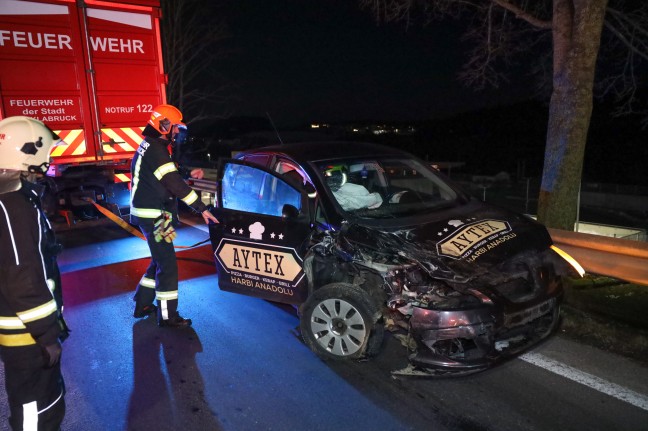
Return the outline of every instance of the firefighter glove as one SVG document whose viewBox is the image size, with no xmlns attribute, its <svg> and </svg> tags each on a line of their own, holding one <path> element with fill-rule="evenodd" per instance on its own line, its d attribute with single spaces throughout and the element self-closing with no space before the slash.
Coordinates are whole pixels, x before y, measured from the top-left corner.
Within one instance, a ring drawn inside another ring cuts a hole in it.
<svg viewBox="0 0 648 431">
<path fill-rule="evenodd" d="M 172 224 L 172 220 L 170 214 L 165 213 L 155 221 L 154 236 L 156 242 L 166 241 L 167 243 L 171 243 L 176 238 L 177 234 Z"/>
<path fill-rule="evenodd" d="M 58 341 L 54 343 L 43 347 L 42 348 L 44 359 L 44 368 L 51 368 L 58 363 L 61 355 L 62 349 L 61 345 Z"/>
</svg>

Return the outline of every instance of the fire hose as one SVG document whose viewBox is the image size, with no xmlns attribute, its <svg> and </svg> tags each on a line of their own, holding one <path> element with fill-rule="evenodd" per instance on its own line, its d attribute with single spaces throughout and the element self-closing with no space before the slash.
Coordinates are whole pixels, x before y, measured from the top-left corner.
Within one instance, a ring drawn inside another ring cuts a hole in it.
<svg viewBox="0 0 648 431">
<path fill-rule="evenodd" d="M 89 202 L 101 213 L 109 219 L 128 232 L 133 235 L 145 241 L 146 241 L 146 238 L 142 232 L 136 228 L 125 221 L 120 217 L 108 209 L 100 205 L 90 198 L 85 198 L 85 200 Z M 174 244 L 174 248 L 181 249 L 187 249 L 196 247 L 205 243 L 209 241 L 209 238 L 189 246 L 175 245 Z"/>
</svg>

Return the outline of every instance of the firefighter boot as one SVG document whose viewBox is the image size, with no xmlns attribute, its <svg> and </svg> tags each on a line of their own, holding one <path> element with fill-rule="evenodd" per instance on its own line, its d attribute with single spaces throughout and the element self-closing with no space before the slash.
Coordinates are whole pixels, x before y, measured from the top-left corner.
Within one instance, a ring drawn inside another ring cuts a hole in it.
<svg viewBox="0 0 648 431">
<path fill-rule="evenodd" d="M 183 328 L 191 326 L 192 322 L 191 319 L 186 319 L 178 315 L 175 316 L 164 320 L 158 320 L 158 326 L 163 327 L 168 327 Z"/>
</svg>

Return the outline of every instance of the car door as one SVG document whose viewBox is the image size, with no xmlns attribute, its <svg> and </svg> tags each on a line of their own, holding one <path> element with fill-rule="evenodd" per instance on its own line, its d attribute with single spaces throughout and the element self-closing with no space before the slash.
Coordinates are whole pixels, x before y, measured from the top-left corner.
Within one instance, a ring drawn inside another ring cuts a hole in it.
<svg viewBox="0 0 648 431">
<path fill-rule="evenodd" d="M 210 234 L 218 273 L 219 289 L 284 303 L 301 303 L 305 301 L 308 291 L 306 278 L 303 268 L 303 261 L 311 230 L 310 216 L 307 202 L 308 194 L 297 187 L 295 182 L 286 181 L 277 173 L 247 162 L 236 160 L 223 160 L 218 170 L 218 198 L 219 206 L 214 212 L 220 223 L 210 226 Z"/>
</svg>

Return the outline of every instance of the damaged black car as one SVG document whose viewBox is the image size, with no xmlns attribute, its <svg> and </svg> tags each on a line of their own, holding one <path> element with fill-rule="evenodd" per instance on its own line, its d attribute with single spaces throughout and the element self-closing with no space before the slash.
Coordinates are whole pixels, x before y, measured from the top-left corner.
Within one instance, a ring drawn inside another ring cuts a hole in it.
<svg viewBox="0 0 648 431">
<path fill-rule="evenodd" d="M 297 306 L 304 343 L 323 359 L 358 359 L 379 354 L 387 330 L 399 335 L 410 360 L 410 371 L 428 374 L 469 373 L 483 370 L 538 343 L 558 328 L 564 276 L 574 274 L 579 265 L 554 246 L 545 227 L 526 216 L 487 204 L 467 194 L 424 161 L 400 150 L 380 145 L 353 142 L 295 143 L 243 152 L 234 159 L 220 160 L 217 208 L 213 209 L 221 224 L 209 226 L 220 289 Z"/>
</svg>

